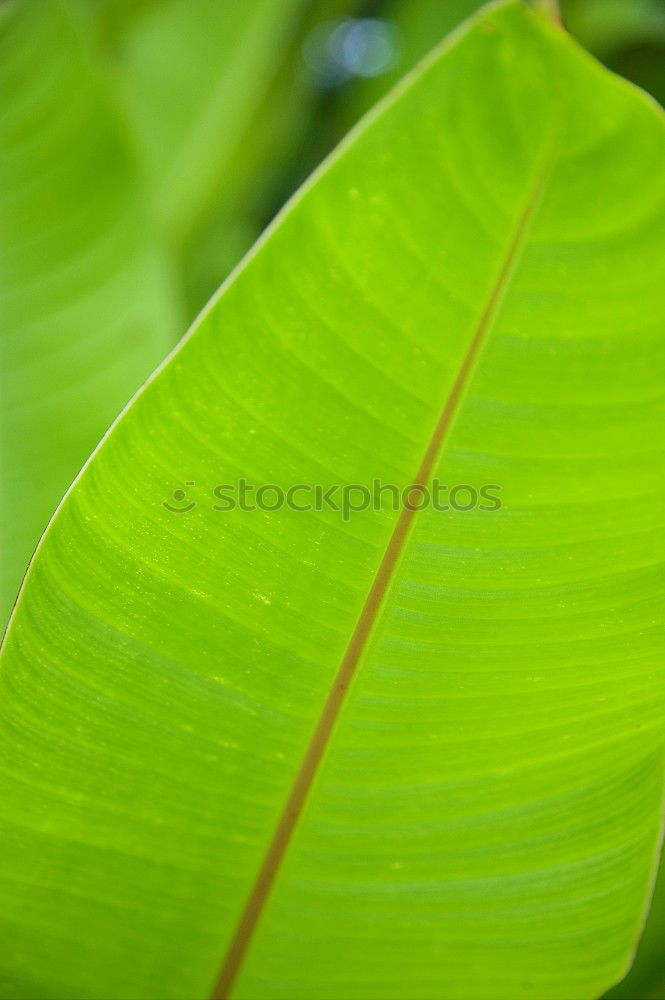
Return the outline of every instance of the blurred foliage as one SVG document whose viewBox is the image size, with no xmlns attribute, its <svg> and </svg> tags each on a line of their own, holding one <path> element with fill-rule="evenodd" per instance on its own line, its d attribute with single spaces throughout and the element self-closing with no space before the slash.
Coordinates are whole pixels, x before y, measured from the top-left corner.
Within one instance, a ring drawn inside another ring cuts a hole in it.
<svg viewBox="0 0 665 1000">
<path fill-rule="evenodd" d="M 127 114 L 152 193 L 153 208 L 180 263 L 189 319 L 193 318 L 291 194 L 362 115 L 447 34 L 483 5 L 479 0 L 279 0 L 256 0 L 240 5 L 208 0 L 87 0 L 97 20 L 98 33 L 108 69 Z M 580 42 L 613 69 L 649 90 L 661 102 L 665 100 L 665 0 L 562 0 L 564 23 Z"/>
<path fill-rule="evenodd" d="M 284 51 L 292 37 L 302 0 L 256 0 L 243 4 L 220 3 L 216 0 L 171 0 L 145 7 L 131 22 L 116 44 L 116 83 L 126 108 L 146 170 L 156 216 L 169 243 L 179 248 L 198 227 L 202 216 L 213 203 L 222 204 L 233 196 L 233 184 L 222 183 L 224 179 L 234 180 L 228 167 L 238 146 L 247 140 L 246 130 L 267 89 L 273 84 Z"/>
<path fill-rule="evenodd" d="M 36 2 L 0 7 L 0 117 L 0 313 L 2 325 L 2 364 L 0 371 L 2 478 L 1 530 L 2 560 L 0 619 L 7 615 L 36 541 L 66 489 L 114 417 L 163 356 L 181 330 L 183 319 L 174 271 L 151 223 L 123 121 L 92 55 L 88 27 L 71 4 Z"/>
<path fill-rule="evenodd" d="M 447 34 L 483 5 L 479 0 L 283 0 L 277 7 L 269 0 L 257 0 L 245 5 L 220 4 L 212 0 L 97 0 L 99 31 L 143 153 L 158 212 L 180 259 L 189 315 L 191 320 L 291 194 L 362 115 Z M 562 0 L 564 23 L 580 42 L 613 69 L 647 89 L 661 102 L 665 100 L 665 0 Z"/>
</svg>

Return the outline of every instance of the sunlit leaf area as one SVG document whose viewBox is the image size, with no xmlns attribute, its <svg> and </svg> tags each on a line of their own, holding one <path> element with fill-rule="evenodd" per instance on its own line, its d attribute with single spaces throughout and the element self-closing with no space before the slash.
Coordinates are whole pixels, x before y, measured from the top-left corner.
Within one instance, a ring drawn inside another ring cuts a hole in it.
<svg viewBox="0 0 665 1000">
<path fill-rule="evenodd" d="M 0 654 L 0 999 L 22 1000 L 665 1000 L 665 876 L 659 876 L 665 794 L 665 120 L 665 0 L 78 0 L 0 0 L 0 405 L 2 412 L 2 650 Z"/>
</svg>

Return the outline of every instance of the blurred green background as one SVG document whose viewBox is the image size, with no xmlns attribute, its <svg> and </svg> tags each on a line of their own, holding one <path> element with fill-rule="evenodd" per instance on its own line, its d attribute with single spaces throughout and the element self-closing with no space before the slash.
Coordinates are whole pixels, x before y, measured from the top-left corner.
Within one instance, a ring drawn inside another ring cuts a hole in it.
<svg viewBox="0 0 665 1000">
<path fill-rule="evenodd" d="M 406 71 L 481 4 L 475 0 L 1 0 L 0 5 L 0 292 L 3 479 L 2 488 L 3 604 L 0 615 L 5 621 L 33 548 L 62 495 L 110 422 L 166 353 L 294 191 L 345 134 Z M 569 32 L 608 66 L 665 102 L 665 0 L 562 0 L 562 18 Z M 665 997 L 665 887 L 657 891 L 653 913 L 633 971 L 612 996 L 642 1000 Z"/>
<path fill-rule="evenodd" d="M 186 316 L 192 318 L 294 190 L 362 115 L 429 50 L 483 4 L 475 0 L 256 0 L 240 5 L 217 0 L 103 0 L 90 6 L 99 53 L 103 53 L 106 69 L 121 93 L 149 175 L 156 182 L 182 141 L 182 130 L 197 116 L 210 114 L 200 134 L 201 146 L 188 161 L 193 175 L 185 169 L 157 206 L 181 268 Z M 607 66 L 646 89 L 662 104 L 665 99 L 665 0 L 562 0 L 562 16 L 567 29 Z M 227 49 L 246 49 L 246 74 L 223 80 Z M 188 202 L 177 187 L 194 182 L 196 193 Z M 217 99 L 221 102 L 217 114 L 202 105 Z M 169 211 L 165 203 L 169 195 L 179 202 Z"/>
</svg>

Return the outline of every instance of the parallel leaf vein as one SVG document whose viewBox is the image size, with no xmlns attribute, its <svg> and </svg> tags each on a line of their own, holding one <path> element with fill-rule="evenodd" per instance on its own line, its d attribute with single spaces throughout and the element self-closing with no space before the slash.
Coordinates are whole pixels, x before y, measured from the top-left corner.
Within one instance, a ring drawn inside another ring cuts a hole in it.
<svg viewBox="0 0 665 1000">
<path fill-rule="evenodd" d="M 214 1000 L 227 1000 L 233 987 L 310 790 L 360 660 L 365 649 L 409 534 L 416 510 L 419 487 L 427 485 L 506 289 L 527 237 L 554 162 L 559 131 L 558 127 L 550 133 L 525 202 L 450 392 L 442 408 L 413 483 L 412 503 L 407 502 L 401 511 L 296 776 L 284 808 L 267 849 L 221 967 L 212 996 Z"/>
</svg>

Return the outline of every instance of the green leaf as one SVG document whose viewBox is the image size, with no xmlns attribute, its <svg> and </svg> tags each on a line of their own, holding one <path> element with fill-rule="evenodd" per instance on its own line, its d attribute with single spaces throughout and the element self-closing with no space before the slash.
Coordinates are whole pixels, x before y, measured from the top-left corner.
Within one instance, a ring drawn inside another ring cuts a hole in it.
<svg viewBox="0 0 665 1000">
<path fill-rule="evenodd" d="M 2 963 L 5 997 L 206 997 L 220 972 L 215 995 L 257 1000 L 591 998 L 621 978 L 645 912 L 659 839 L 663 790 L 663 401 L 663 120 L 647 97 L 600 68 L 566 36 L 514 1 L 495 5 L 417 70 L 338 150 L 289 207 L 113 429 L 69 493 L 31 565 L 7 635 L 2 662 Z M 356 511 L 214 510 L 213 487 L 243 478 L 253 484 L 394 484 L 407 492 L 412 482 L 501 486 L 501 510 Z"/>
<path fill-rule="evenodd" d="M 178 315 L 165 262 L 149 232 L 124 132 L 111 102 L 99 82 L 76 6 L 53 0 L 4 6 L 0 22 L 0 317 L 4 350 L 2 366 L 3 507 L 2 518 L 3 576 L 0 616 L 4 623 L 35 544 L 62 495 L 110 422 L 173 342 Z"/>
<path fill-rule="evenodd" d="M 156 214 L 171 242 L 180 248 L 212 207 L 226 203 L 226 187 L 235 185 L 235 177 L 224 175 L 241 140 L 251 141 L 245 130 L 276 73 L 304 0 L 251 0 L 245 3 L 231 3 L 218 0 L 166 0 L 150 5 L 134 18 L 119 45 L 118 80 L 143 158 L 153 194 Z"/>
</svg>

